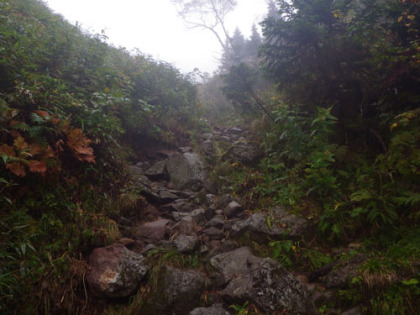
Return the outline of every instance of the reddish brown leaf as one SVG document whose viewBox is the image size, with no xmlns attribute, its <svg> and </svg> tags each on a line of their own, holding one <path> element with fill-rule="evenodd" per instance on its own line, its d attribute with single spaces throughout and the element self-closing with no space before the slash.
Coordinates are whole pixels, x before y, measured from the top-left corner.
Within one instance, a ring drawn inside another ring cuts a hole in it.
<svg viewBox="0 0 420 315">
<path fill-rule="evenodd" d="M 15 157 L 16 155 L 14 148 L 6 144 L 2 144 L 0 147 L 0 155 L 3 155 Z"/>
<path fill-rule="evenodd" d="M 95 163 L 95 158 L 93 150 L 89 145 L 91 140 L 87 138 L 83 135 L 83 131 L 80 129 L 72 129 L 67 135 L 68 139 L 67 143 L 68 147 L 72 150 L 76 158 L 82 161 L 86 161 L 91 163 Z"/>
<path fill-rule="evenodd" d="M 28 143 L 26 143 L 23 137 L 20 136 L 14 140 L 13 145 L 16 149 L 18 151 L 22 151 L 26 150 L 29 146 Z"/>
<path fill-rule="evenodd" d="M 17 162 L 13 162 L 15 163 L 6 164 L 6 168 L 7 168 L 16 175 L 20 177 L 24 177 L 26 174 L 25 169 L 23 165 Z"/>
<path fill-rule="evenodd" d="M 42 161 L 33 160 L 29 161 L 29 170 L 32 172 L 45 173 L 47 169 L 45 161 Z"/>
<path fill-rule="evenodd" d="M 28 153 L 32 156 L 34 156 L 42 153 L 43 151 L 43 150 L 40 145 L 39 145 L 35 143 L 31 144 L 30 144 Z"/>
</svg>

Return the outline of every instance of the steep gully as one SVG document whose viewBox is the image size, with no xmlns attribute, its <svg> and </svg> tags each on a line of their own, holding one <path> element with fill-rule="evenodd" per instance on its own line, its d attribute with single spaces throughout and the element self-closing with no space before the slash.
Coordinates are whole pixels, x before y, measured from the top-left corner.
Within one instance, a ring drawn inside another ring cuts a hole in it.
<svg viewBox="0 0 420 315">
<path fill-rule="evenodd" d="M 288 213 L 280 205 L 264 213 L 247 211 L 242 207 L 241 202 L 230 195 L 217 195 L 218 189 L 208 181 L 206 167 L 199 155 L 187 146 L 174 151 L 156 152 L 154 161 L 144 161 L 130 167 L 130 172 L 144 199 L 140 207 L 133 209 L 115 218 L 123 238 L 113 245 L 94 249 L 89 257 L 90 270 L 87 277 L 90 292 L 98 299 L 112 301 L 134 295 L 143 287 L 148 286 L 150 291 L 141 308 L 143 314 L 176 314 L 205 315 L 236 314 L 231 305 L 253 305 L 260 314 L 318 314 L 316 309 L 334 297 L 332 290 L 317 290 L 319 278 L 325 276 L 323 286 L 329 288 L 339 287 L 353 271 L 342 272 L 348 265 L 333 270 L 334 263 L 308 275 L 298 275 L 288 272 L 276 260 L 255 256 L 249 247 L 240 245 L 251 241 L 265 244 L 273 240 L 300 239 L 310 226 L 307 220 Z M 226 149 L 223 158 L 242 163 L 254 163 L 260 156 L 259 148 L 251 141 L 249 132 L 236 127 L 232 127 L 203 134 L 200 146 L 201 156 L 211 156 L 215 154 L 214 144 Z M 171 252 L 181 256 L 195 257 L 201 261 L 200 266 L 178 266 L 166 262 L 161 264 L 158 272 L 151 277 L 150 272 L 158 270 L 148 257 L 165 252 Z M 360 310 L 355 308 L 341 314 L 360 314 Z"/>
</svg>

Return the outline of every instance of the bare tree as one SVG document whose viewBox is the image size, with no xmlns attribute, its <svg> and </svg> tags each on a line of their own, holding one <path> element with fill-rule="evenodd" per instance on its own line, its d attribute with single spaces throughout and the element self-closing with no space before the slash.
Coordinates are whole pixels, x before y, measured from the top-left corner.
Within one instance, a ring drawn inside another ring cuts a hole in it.
<svg viewBox="0 0 420 315">
<path fill-rule="evenodd" d="M 228 51 L 230 44 L 230 37 L 225 25 L 225 19 L 228 14 L 234 10 L 237 4 L 237 0 L 170 0 L 175 6 L 179 14 L 190 28 L 200 28 L 208 30 L 213 33 L 224 51 Z"/>
</svg>

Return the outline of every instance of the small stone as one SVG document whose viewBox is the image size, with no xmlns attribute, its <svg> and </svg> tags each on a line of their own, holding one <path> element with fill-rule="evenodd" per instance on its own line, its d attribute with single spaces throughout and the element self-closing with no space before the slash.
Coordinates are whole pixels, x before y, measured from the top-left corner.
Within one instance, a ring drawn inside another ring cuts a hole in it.
<svg viewBox="0 0 420 315">
<path fill-rule="evenodd" d="M 206 223 L 205 226 L 207 228 L 214 227 L 219 229 L 223 229 L 224 225 L 224 220 L 219 218 L 217 218 L 215 217 Z"/>
<path fill-rule="evenodd" d="M 216 209 L 214 206 L 209 206 L 211 207 L 208 207 L 204 214 L 206 219 L 207 220 L 209 221 L 210 220 L 214 217 Z"/>
<path fill-rule="evenodd" d="M 190 214 L 194 221 L 199 225 L 203 225 L 205 220 L 205 213 L 204 209 L 200 208 L 198 209 L 193 210 Z"/>
<path fill-rule="evenodd" d="M 213 194 L 206 194 L 205 197 L 205 201 L 206 205 L 210 206 L 214 204 L 215 202 L 215 198 L 217 197 Z"/>
<path fill-rule="evenodd" d="M 220 209 L 219 209 L 215 211 L 215 215 L 223 216 L 224 218 L 224 211 Z"/>
<path fill-rule="evenodd" d="M 232 201 L 226 206 L 224 210 L 224 214 L 229 218 L 231 218 L 235 216 L 244 211 L 243 207 L 238 203 L 236 201 Z"/>
<path fill-rule="evenodd" d="M 216 227 L 211 227 L 204 230 L 203 233 L 207 234 L 210 238 L 210 239 L 215 240 L 220 240 L 224 238 L 225 236 L 223 230 L 215 228 Z"/>
</svg>

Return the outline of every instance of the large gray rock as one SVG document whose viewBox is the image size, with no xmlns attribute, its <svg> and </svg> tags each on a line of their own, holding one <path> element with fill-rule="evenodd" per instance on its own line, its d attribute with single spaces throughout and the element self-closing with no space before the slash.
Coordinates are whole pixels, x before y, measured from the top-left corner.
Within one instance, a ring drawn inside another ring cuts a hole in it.
<svg viewBox="0 0 420 315">
<path fill-rule="evenodd" d="M 169 173 L 170 181 L 175 189 L 190 189 L 196 191 L 204 186 L 204 182 L 206 178 L 206 174 L 203 163 L 198 155 L 194 153 L 185 153 L 176 155 L 167 160 L 167 164 L 166 165 L 168 173 Z"/>
<path fill-rule="evenodd" d="M 153 166 L 146 170 L 144 174 L 149 178 L 152 180 L 166 179 L 168 178 L 168 174 L 166 170 L 166 161 L 160 161 L 156 163 Z"/>
<path fill-rule="evenodd" d="M 286 237 L 294 239 L 299 238 L 306 230 L 308 226 L 308 223 L 306 219 L 300 218 L 295 215 L 289 215 L 277 220 L 270 219 L 269 214 L 256 213 L 245 220 L 236 222 L 232 227 L 231 236 L 238 238 L 247 233 L 251 238 L 261 242 L 266 242 L 272 240 L 282 239 Z"/>
<path fill-rule="evenodd" d="M 197 224 L 195 222 L 191 216 L 181 216 L 179 222 L 174 225 L 172 229 L 172 233 L 175 234 L 175 233 L 187 235 L 192 236 L 196 235 L 196 232 L 198 228 Z"/>
<path fill-rule="evenodd" d="M 231 237 L 238 238 L 242 237 L 246 232 L 250 238 L 259 242 L 266 242 L 273 239 L 281 239 L 286 232 L 286 230 L 274 224 L 270 226 L 268 223 L 266 214 L 261 213 L 256 213 L 251 216 L 248 219 L 236 222 L 232 227 L 231 233 Z"/>
<path fill-rule="evenodd" d="M 269 258 L 260 258 L 253 255 L 248 248 L 240 248 L 231 252 L 221 254 L 214 257 L 210 260 L 211 265 L 223 275 L 228 285 L 222 292 L 222 299 L 228 304 L 237 304 L 241 305 L 247 302 L 254 304 L 266 314 L 281 312 L 285 312 L 289 314 L 315 314 L 317 313 L 307 290 L 293 275 L 286 270 L 277 262 Z"/>
<path fill-rule="evenodd" d="M 175 238 L 174 242 L 173 242 L 177 250 L 182 253 L 188 253 L 192 252 L 196 249 L 197 249 L 199 244 L 199 240 L 197 236 L 195 235 L 188 235 L 180 234 Z"/>
<path fill-rule="evenodd" d="M 307 220 L 303 218 L 298 217 L 294 214 L 290 214 L 281 218 L 278 223 L 280 225 L 285 229 L 288 236 L 295 239 L 300 237 L 301 236 L 307 231 L 309 224 Z"/>
<path fill-rule="evenodd" d="M 258 144 L 254 143 L 250 143 L 245 141 L 241 141 L 234 143 L 233 147 L 226 153 L 225 158 L 229 157 L 230 159 L 246 164 L 251 164 L 257 162 L 262 155 L 261 151 Z"/>
<path fill-rule="evenodd" d="M 102 298 L 119 298 L 126 297 L 133 294 L 148 271 L 148 267 L 146 266 L 144 257 L 129 250 L 123 244 L 115 244 L 110 246 L 94 249 L 89 258 L 89 264 L 91 269 L 87 276 L 87 280 L 91 291 L 93 295 Z"/>
<path fill-rule="evenodd" d="M 225 283 L 227 283 L 233 279 L 247 272 L 249 263 L 253 261 L 258 258 L 253 255 L 249 247 L 242 247 L 233 251 L 220 254 L 211 258 L 209 264 L 221 273 L 224 279 Z"/>
<path fill-rule="evenodd" d="M 167 314 L 188 315 L 200 302 L 200 297 L 209 284 L 209 281 L 202 272 L 191 270 L 182 270 L 171 267 L 163 267 L 158 275 L 157 284 L 157 296 L 150 302 L 151 314 Z"/>
</svg>

